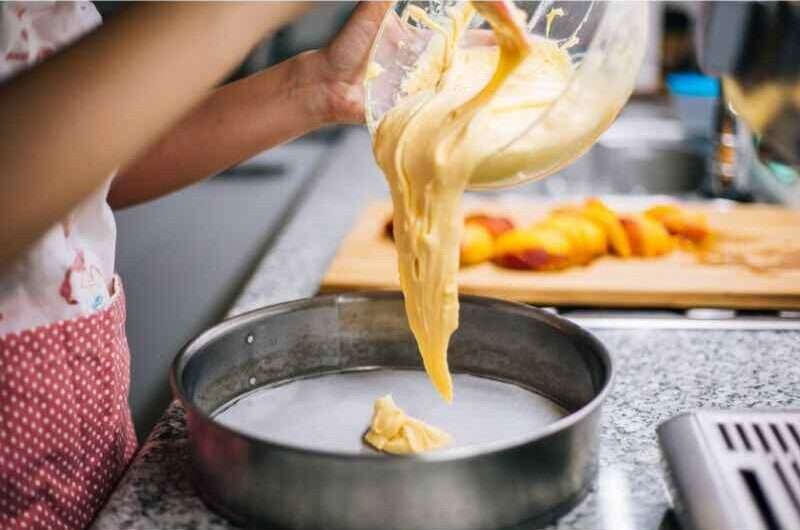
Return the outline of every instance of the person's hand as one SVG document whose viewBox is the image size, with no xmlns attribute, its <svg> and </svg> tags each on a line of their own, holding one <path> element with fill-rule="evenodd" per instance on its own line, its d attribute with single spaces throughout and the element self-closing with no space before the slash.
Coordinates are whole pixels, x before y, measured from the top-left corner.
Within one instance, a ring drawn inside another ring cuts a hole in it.
<svg viewBox="0 0 800 530">
<path fill-rule="evenodd" d="M 298 84 L 309 88 L 309 104 L 315 113 L 321 116 L 323 123 L 364 123 L 364 99 L 363 80 L 371 47 L 385 13 L 392 6 L 392 2 L 363 1 L 357 6 L 350 18 L 330 44 L 324 48 L 305 55 L 298 70 Z"/>
</svg>

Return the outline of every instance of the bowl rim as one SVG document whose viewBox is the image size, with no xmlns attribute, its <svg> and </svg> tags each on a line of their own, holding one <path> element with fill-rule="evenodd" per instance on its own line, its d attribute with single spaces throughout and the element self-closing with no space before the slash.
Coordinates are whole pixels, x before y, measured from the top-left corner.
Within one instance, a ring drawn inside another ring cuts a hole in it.
<svg viewBox="0 0 800 530">
<path fill-rule="evenodd" d="M 350 301 L 403 300 L 402 292 L 393 290 L 347 292 L 307 297 L 257 308 L 226 319 L 200 333 L 186 343 L 175 356 L 171 365 L 169 377 L 172 391 L 187 415 L 194 415 L 229 435 L 273 450 L 319 458 L 328 458 L 344 460 L 396 463 L 399 459 L 408 462 L 452 462 L 493 455 L 513 450 L 536 442 L 569 429 L 597 411 L 605 401 L 612 388 L 616 373 L 616 368 L 612 357 L 601 341 L 589 331 L 570 321 L 545 310 L 522 303 L 474 295 L 459 295 L 459 302 L 499 309 L 533 318 L 551 326 L 565 335 L 576 337 L 603 365 L 605 376 L 600 387 L 590 401 L 575 411 L 529 434 L 485 444 L 442 449 L 430 452 L 402 456 L 380 453 L 351 453 L 305 448 L 275 441 L 242 432 L 219 422 L 189 399 L 181 382 L 181 375 L 193 356 L 209 343 L 229 331 L 257 320 L 310 307 L 322 307 Z M 187 425 L 188 437 L 193 438 L 192 428 Z"/>
</svg>

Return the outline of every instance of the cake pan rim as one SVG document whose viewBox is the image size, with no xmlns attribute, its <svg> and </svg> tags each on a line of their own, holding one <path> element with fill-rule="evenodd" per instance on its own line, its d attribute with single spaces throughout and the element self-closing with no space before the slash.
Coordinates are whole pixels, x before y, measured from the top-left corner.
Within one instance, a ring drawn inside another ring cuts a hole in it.
<svg viewBox="0 0 800 530">
<path fill-rule="evenodd" d="M 216 421 L 212 415 L 193 403 L 188 397 L 180 383 L 180 375 L 194 354 L 211 341 L 232 329 L 253 321 L 307 307 L 333 305 L 346 301 L 402 300 L 402 293 L 398 291 L 380 290 L 328 294 L 298 299 L 262 307 L 225 319 L 189 340 L 179 351 L 173 361 L 170 371 L 170 383 L 173 393 L 188 414 L 196 415 L 229 435 L 275 450 L 317 458 L 328 458 L 337 460 L 406 462 L 454 462 L 499 454 L 532 444 L 566 430 L 582 421 L 602 406 L 613 386 L 616 370 L 613 359 L 603 344 L 589 331 L 568 320 L 538 308 L 518 302 L 474 295 L 459 295 L 459 301 L 490 307 L 499 307 L 535 318 L 555 328 L 561 333 L 579 337 L 590 345 L 590 350 L 601 362 L 605 371 L 605 377 L 601 387 L 591 400 L 576 410 L 528 435 L 490 443 L 464 447 L 446 448 L 432 452 L 407 455 L 392 455 L 374 452 L 358 454 L 305 448 L 247 434 Z M 520 386 L 531 391 L 527 386 Z M 480 377 L 478 373 L 470 372 Z"/>
</svg>

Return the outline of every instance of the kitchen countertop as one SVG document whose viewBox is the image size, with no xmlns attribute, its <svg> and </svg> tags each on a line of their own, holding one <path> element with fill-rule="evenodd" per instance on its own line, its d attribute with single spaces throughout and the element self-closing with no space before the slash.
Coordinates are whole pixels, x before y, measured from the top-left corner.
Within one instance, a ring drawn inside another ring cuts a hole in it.
<svg viewBox="0 0 800 530">
<path fill-rule="evenodd" d="M 800 365 L 796 357 L 800 336 L 798 331 L 696 331 L 626 329 L 593 331 L 615 357 L 618 369 L 614 388 L 604 408 L 599 452 L 600 476 L 586 499 L 553 526 L 566 529 L 598 529 L 607 527 L 602 500 L 606 493 L 629 499 L 629 527 L 639 530 L 672 528 L 655 431 L 657 424 L 679 413 L 698 408 L 726 408 L 797 407 L 800 402 Z M 386 186 L 372 159 L 367 132 L 353 128 L 330 154 L 328 162 L 311 182 L 295 213 L 276 238 L 228 314 L 232 316 L 261 306 L 314 295 L 327 265 L 360 211 L 371 199 L 386 197 Z M 201 528 L 217 530 L 238 528 L 206 508 L 194 492 L 187 475 L 188 455 L 184 413 L 178 405 L 172 404 L 142 446 L 133 463 L 92 526 L 92 530 L 177 530 Z M 613 492 L 607 490 L 613 481 Z"/>
</svg>

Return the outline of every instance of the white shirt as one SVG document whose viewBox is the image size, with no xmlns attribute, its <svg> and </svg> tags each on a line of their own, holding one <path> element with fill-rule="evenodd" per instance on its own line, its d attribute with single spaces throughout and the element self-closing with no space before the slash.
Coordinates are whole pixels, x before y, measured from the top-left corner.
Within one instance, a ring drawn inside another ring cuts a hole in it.
<svg viewBox="0 0 800 530">
<path fill-rule="evenodd" d="M 47 231 L 26 253 L 0 272 L 0 335 L 85 315 L 106 307 L 110 299 L 110 286 L 113 278 L 116 228 L 112 212 L 106 201 L 111 177 L 105 183 L 65 218 Z M 0 6 L 0 83 L 9 82 L 9 78 L 76 40 L 101 24 L 101 17 L 91 2 L 3 2 Z M 53 167 L 52 179 L 59 179 L 59 167 Z M 0 172 L 0 193 L 2 193 L 2 176 Z M 47 149 L 46 143 L 42 142 L 41 149 Z"/>
</svg>

